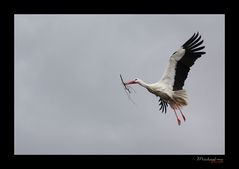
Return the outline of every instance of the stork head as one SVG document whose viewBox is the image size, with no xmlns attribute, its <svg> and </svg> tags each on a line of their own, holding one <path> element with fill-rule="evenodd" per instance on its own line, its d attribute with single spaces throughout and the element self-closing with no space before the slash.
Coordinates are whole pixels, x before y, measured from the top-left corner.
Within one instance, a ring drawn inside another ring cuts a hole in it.
<svg viewBox="0 0 239 169">
<path fill-rule="evenodd" d="M 135 84 L 139 84 L 141 80 L 139 78 L 135 78 L 134 80 L 129 81 L 124 84 L 126 85 Z"/>
</svg>

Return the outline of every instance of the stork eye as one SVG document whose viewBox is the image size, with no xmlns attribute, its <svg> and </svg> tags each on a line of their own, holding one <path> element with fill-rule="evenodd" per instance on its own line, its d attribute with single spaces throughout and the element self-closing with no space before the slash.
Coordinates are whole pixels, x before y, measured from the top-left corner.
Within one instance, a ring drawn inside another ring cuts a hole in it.
<svg viewBox="0 0 239 169">
<path fill-rule="evenodd" d="M 177 51 L 176 51 L 172 54 L 174 55 Z"/>
<path fill-rule="evenodd" d="M 137 80 L 139 79 L 135 79 L 135 81 Z"/>
</svg>

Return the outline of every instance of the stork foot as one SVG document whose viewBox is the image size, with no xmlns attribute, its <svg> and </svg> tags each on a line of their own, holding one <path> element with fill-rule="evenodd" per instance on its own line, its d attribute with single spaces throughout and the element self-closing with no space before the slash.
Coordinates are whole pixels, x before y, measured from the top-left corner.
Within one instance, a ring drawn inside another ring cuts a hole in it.
<svg viewBox="0 0 239 169">
<path fill-rule="evenodd" d="M 180 119 L 177 119 L 179 127 L 181 124 L 181 123 Z"/>
<path fill-rule="evenodd" d="M 182 116 L 185 123 L 186 119 L 184 115 L 182 113 Z"/>
<path fill-rule="evenodd" d="M 180 108 L 180 107 L 177 106 L 177 108 L 178 108 L 180 112 L 182 117 L 183 117 L 184 123 L 186 120 L 186 119 Z"/>
</svg>

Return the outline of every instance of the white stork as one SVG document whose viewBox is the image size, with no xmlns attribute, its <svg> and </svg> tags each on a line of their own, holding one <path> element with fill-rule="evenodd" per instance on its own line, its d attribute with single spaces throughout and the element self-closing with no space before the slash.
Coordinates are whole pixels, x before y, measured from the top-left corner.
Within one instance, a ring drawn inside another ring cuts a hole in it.
<svg viewBox="0 0 239 169">
<path fill-rule="evenodd" d="M 186 119 L 184 115 L 181 110 L 182 107 L 187 105 L 187 95 L 185 90 L 183 89 L 184 83 L 187 77 L 190 68 L 198 58 L 202 56 L 206 52 L 200 51 L 206 47 L 204 46 L 200 46 L 203 42 L 203 40 L 200 41 L 201 37 L 198 32 L 193 34 L 193 36 L 182 45 L 177 51 L 173 53 L 169 60 L 169 63 L 162 77 L 158 82 L 150 84 L 146 83 L 142 79 L 137 78 L 124 84 L 125 86 L 132 84 L 138 84 L 145 88 L 150 92 L 160 98 L 159 100 L 162 111 L 166 113 L 168 104 L 173 109 L 179 126 L 181 122 L 175 110 L 179 110 L 185 122 Z"/>
</svg>

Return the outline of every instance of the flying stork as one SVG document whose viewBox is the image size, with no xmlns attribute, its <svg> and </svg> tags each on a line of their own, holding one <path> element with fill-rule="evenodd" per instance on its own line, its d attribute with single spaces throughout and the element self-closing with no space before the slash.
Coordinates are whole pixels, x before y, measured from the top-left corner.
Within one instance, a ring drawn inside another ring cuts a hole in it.
<svg viewBox="0 0 239 169">
<path fill-rule="evenodd" d="M 162 111 L 166 113 L 168 104 L 173 110 L 175 114 L 178 124 L 178 125 L 182 124 L 177 114 L 176 110 L 179 110 L 184 121 L 187 120 L 181 110 L 182 107 L 187 105 L 187 96 L 186 91 L 183 87 L 188 74 L 190 68 L 199 57 L 200 57 L 207 52 L 200 51 L 206 47 L 204 46 L 200 46 L 203 42 L 203 40 L 200 41 L 201 37 L 198 32 L 193 34 L 193 36 L 186 41 L 178 50 L 171 55 L 169 62 L 161 78 L 158 82 L 150 84 L 146 83 L 142 80 L 138 78 L 128 82 L 124 83 L 125 87 L 132 84 L 138 84 L 145 88 L 150 92 L 160 98 L 159 101 Z"/>
</svg>

